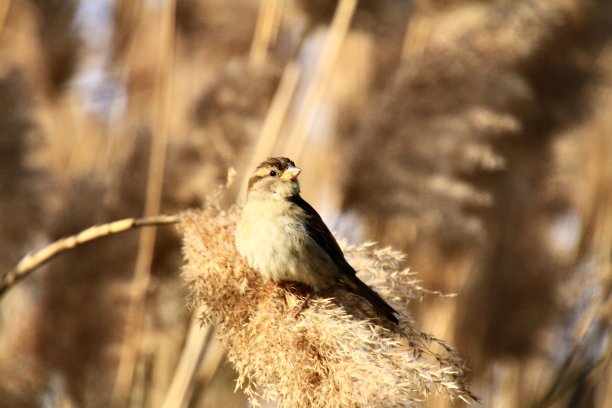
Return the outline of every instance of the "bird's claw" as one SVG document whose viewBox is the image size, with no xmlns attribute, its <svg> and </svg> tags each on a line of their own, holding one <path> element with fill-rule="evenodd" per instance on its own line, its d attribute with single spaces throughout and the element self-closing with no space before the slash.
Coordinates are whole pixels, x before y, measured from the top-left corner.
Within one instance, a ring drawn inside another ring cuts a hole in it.
<svg viewBox="0 0 612 408">
<path fill-rule="evenodd" d="M 307 307 L 310 302 L 312 298 L 312 294 L 308 293 L 302 304 L 293 308 L 290 313 L 290 316 L 296 319 Z"/>
</svg>

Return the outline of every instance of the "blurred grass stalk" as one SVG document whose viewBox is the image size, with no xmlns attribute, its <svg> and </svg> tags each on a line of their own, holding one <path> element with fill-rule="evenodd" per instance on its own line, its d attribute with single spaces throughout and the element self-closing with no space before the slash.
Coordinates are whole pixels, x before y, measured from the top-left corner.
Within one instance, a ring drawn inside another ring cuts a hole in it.
<svg viewBox="0 0 612 408">
<path fill-rule="evenodd" d="M 8 12 L 11 6 L 11 1 L 13 0 L 6 0 L 0 3 L 0 36 L 2 35 L 6 22 L 6 18 L 8 14 Z"/>
<path fill-rule="evenodd" d="M 349 30 L 357 5 L 357 0 L 341 0 L 338 4 L 325 40 L 315 66 L 297 117 L 291 126 L 281 150 L 295 161 L 299 162 L 304 152 L 308 137 L 308 132 L 327 88 L 329 84 L 341 50 Z"/>
<path fill-rule="evenodd" d="M 256 141 L 246 169 L 254 169 L 261 159 L 261 158 L 271 154 L 280 137 L 280 131 L 285 120 L 293 99 L 300 75 L 299 66 L 294 62 L 290 60 L 287 64 L 283 72 L 282 78 L 264 122 L 259 136 Z M 245 197 L 248 180 L 248 172 L 242 175 L 238 194 L 239 200 Z"/>
<path fill-rule="evenodd" d="M 407 61 L 412 58 L 419 57 L 427 47 L 432 27 L 432 19 L 428 12 L 418 8 L 414 15 L 412 15 L 407 26 L 406 32 L 402 48 L 402 53 L 401 57 L 402 61 Z"/>
<path fill-rule="evenodd" d="M 205 355 L 209 356 L 213 354 L 209 352 L 211 347 L 216 347 L 211 340 L 214 329 L 211 325 L 203 325 L 198 322 L 190 325 L 185 344 L 182 350 L 179 362 L 175 369 L 171 384 L 164 398 L 162 408 L 185 408 L 189 406 L 195 385 L 195 381 L 198 371 L 202 368 L 201 364 Z M 203 368 L 209 368 L 207 379 L 210 379 L 216 370 L 220 360 L 220 358 L 207 365 Z M 215 353 L 222 357 L 223 353 Z M 199 315 L 200 311 L 193 314 Z M 206 386 L 205 381 L 203 386 Z"/>
<path fill-rule="evenodd" d="M 256 64 L 264 62 L 268 56 L 268 48 L 276 42 L 285 1 L 283 0 L 260 0 L 260 7 L 257 22 L 249 56 L 251 63 Z"/>
<path fill-rule="evenodd" d="M 175 54 L 174 52 L 176 29 L 175 24 L 176 4 L 175 0 L 167 0 L 162 3 L 160 15 L 160 30 L 159 53 L 157 63 L 157 76 L 155 94 L 155 121 L 150 152 L 144 209 L 144 217 L 160 213 L 162 189 L 165 169 L 169 132 L 170 116 L 172 107 L 173 89 L 172 79 Z M 130 291 L 130 303 L 127 314 L 126 329 L 113 395 L 113 399 L 118 406 L 122 406 L 128 398 L 132 384 L 136 365 L 141 347 L 142 337 L 141 333 L 145 309 L 146 294 L 150 283 L 151 269 L 156 237 L 156 229 L 141 230 L 136 262 L 132 284 Z"/>
</svg>

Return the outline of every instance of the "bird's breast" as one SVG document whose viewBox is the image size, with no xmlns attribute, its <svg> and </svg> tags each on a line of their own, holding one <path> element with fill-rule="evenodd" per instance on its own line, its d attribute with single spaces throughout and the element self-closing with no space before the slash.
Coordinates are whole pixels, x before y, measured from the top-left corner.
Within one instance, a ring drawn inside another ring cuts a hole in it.
<svg viewBox="0 0 612 408">
<path fill-rule="evenodd" d="M 260 272 L 263 277 L 275 281 L 292 281 L 306 284 L 316 289 L 327 287 L 332 283 L 337 272 L 337 266 L 325 251 L 315 242 L 309 236 L 302 217 L 295 213 L 291 207 L 279 208 L 265 203 L 250 202 L 245 205 L 241 218 L 237 225 L 235 240 L 238 252 L 246 259 L 250 266 Z"/>
</svg>

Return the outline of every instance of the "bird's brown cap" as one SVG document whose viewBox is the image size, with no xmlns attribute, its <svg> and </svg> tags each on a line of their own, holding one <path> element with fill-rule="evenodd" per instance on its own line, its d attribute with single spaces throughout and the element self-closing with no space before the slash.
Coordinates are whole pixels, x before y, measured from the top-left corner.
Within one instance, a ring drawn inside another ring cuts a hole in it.
<svg viewBox="0 0 612 408">
<path fill-rule="evenodd" d="M 293 179 L 299 174 L 299 169 L 297 169 L 294 162 L 290 159 L 286 157 L 270 157 L 258 165 L 254 172 L 252 177 L 249 179 L 247 191 L 250 191 L 252 186 L 258 181 L 263 178 L 267 176 L 270 169 L 276 169 L 279 173 L 283 173 L 289 169 L 294 169 L 298 171 L 292 171 L 290 175 L 291 177 L 286 178 L 286 180 Z"/>
</svg>

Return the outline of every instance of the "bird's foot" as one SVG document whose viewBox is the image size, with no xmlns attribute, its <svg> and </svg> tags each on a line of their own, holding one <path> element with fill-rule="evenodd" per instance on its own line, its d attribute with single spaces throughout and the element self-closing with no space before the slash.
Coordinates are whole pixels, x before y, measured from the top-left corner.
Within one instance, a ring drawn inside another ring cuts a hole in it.
<svg viewBox="0 0 612 408">
<path fill-rule="evenodd" d="M 306 309 L 312 298 L 312 293 L 308 293 L 305 298 L 301 305 L 295 307 L 291 310 L 290 315 L 294 318 L 296 318 Z"/>
</svg>

